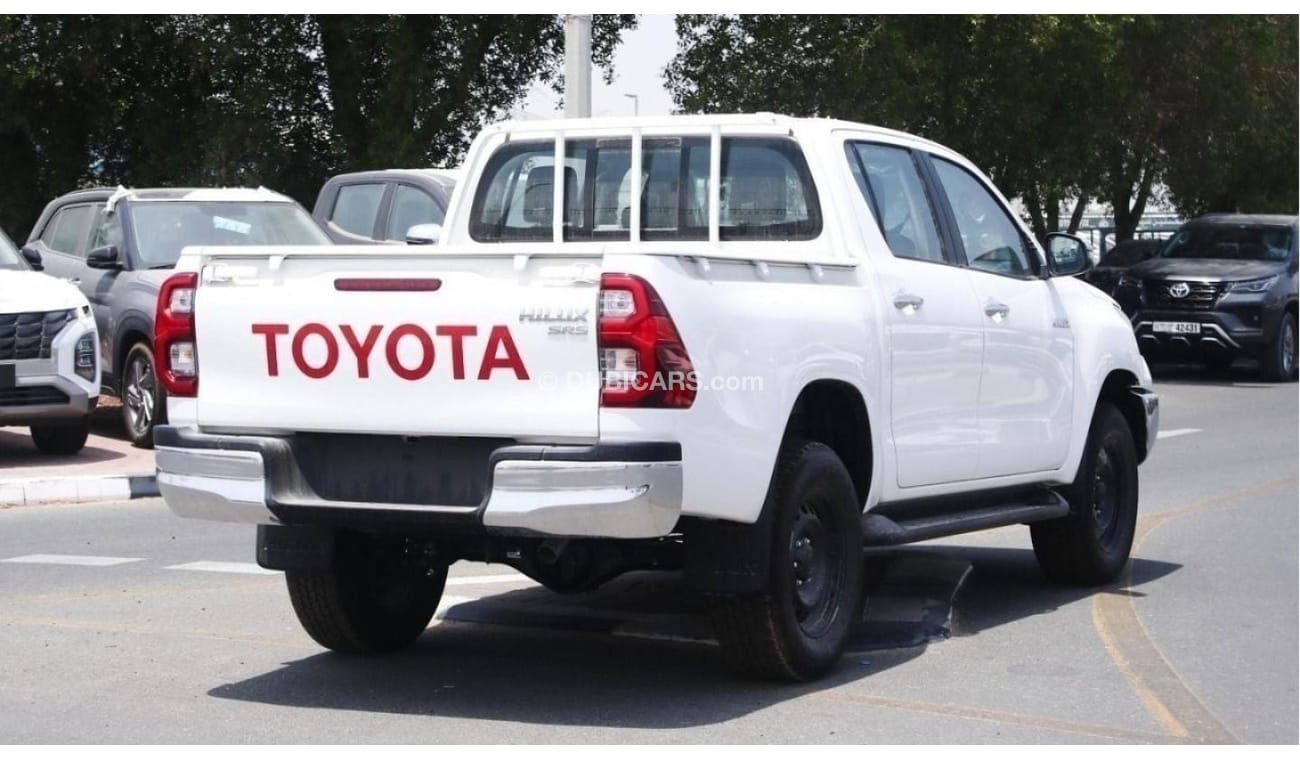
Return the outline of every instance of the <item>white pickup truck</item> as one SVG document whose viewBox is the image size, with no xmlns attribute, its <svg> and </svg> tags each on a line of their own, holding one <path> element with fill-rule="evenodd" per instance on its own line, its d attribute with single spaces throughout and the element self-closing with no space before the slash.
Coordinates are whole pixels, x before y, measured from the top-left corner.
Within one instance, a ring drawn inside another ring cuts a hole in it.
<svg viewBox="0 0 1300 760">
<path fill-rule="evenodd" d="M 715 633 L 728 660 L 744 672 L 783 679 L 812 679 L 835 665 L 863 600 L 863 550 L 1025 522 L 1045 575 L 1065 583 L 1098 584 L 1114 579 L 1128 559 L 1137 514 L 1138 468 L 1157 437 L 1158 401 L 1126 317 L 1109 297 L 1073 276 L 1089 265 L 1080 240 L 1054 234 L 1046 256 L 986 177 L 958 154 L 905 133 L 838 121 L 744 115 L 508 123 L 486 129 L 474 142 L 436 247 L 187 248 L 159 297 L 155 346 L 171 424 L 156 431 L 158 483 L 170 507 L 182 516 L 258 524 L 258 562 L 285 571 L 291 602 L 306 632 L 333 651 L 382 652 L 406 646 L 424 632 L 441 596 L 449 563 L 463 560 L 507 563 L 557 591 L 586 590 L 630 569 L 681 568 L 691 588 L 710 596 Z"/>
</svg>

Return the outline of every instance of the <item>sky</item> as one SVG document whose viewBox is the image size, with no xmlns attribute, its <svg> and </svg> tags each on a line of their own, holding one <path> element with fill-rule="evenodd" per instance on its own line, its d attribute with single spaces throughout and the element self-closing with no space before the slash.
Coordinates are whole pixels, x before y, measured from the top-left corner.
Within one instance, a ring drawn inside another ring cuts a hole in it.
<svg viewBox="0 0 1300 760">
<path fill-rule="evenodd" d="M 672 112 L 674 104 L 664 85 L 663 70 L 676 52 L 676 35 L 673 15 L 641 15 L 636 29 L 624 34 L 614 56 L 614 84 L 606 85 L 598 69 L 592 73 L 592 116 L 617 116 L 633 114 L 634 102 L 641 115 L 665 115 Z M 523 104 L 512 112 L 512 118 L 550 118 L 563 116 L 558 97 L 548 85 L 536 84 Z M 627 98 L 624 94 L 636 94 L 638 99 Z"/>
</svg>

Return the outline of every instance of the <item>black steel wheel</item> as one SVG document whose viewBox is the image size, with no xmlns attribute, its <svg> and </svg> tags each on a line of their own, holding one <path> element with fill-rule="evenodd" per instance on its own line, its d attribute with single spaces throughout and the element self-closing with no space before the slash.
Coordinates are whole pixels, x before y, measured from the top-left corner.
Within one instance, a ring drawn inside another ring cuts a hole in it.
<svg viewBox="0 0 1300 760">
<path fill-rule="evenodd" d="M 771 555 L 765 586 L 759 593 L 714 596 L 711 613 L 715 634 L 730 665 L 742 674 L 780 680 L 807 681 L 830 671 L 840 658 L 861 606 L 863 575 L 861 508 L 852 481 L 842 462 L 830 448 L 816 441 L 787 445 L 780 455 L 764 510 L 771 510 Z"/>
<path fill-rule="evenodd" d="M 1062 583 L 1078 585 L 1095 585 L 1109 583 L 1119 575 L 1128 560 L 1135 532 L 1138 506 L 1137 455 L 1132 433 L 1125 418 L 1114 405 L 1104 401 L 1099 403 L 1093 417 L 1084 454 L 1075 481 L 1060 491 L 1070 505 L 1070 513 L 1062 518 L 1035 523 L 1030 526 L 1034 551 L 1041 568 L 1050 579 Z"/>
</svg>

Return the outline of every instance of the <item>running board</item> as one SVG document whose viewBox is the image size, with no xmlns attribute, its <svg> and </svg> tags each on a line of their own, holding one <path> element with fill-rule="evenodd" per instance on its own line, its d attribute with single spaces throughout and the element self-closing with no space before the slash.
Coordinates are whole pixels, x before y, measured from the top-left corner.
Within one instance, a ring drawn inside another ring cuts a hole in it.
<svg viewBox="0 0 1300 760">
<path fill-rule="evenodd" d="M 938 513 L 928 510 L 919 515 L 905 516 L 900 505 L 886 505 L 864 516 L 862 522 L 864 546 L 893 546 L 1017 524 L 1034 522 L 1062 517 L 1069 513 L 1069 504 L 1056 491 L 1044 490 L 1032 499 L 1000 504 L 968 507 Z"/>
</svg>

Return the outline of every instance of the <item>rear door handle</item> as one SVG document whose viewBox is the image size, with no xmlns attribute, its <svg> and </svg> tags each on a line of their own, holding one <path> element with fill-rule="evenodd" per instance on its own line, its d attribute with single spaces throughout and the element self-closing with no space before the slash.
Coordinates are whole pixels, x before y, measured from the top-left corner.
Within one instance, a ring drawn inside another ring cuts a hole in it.
<svg viewBox="0 0 1300 760">
<path fill-rule="evenodd" d="M 999 320 L 1008 316 L 1010 309 L 1008 305 L 991 300 L 986 302 L 984 309 L 986 315 L 992 319 Z"/>
<path fill-rule="evenodd" d="M 900 291 L 894 295 L 893 303 L 897 309 L 907 311 L 909 310 L 914 311 L 920 309 L 924 302 L 923 297 L 915 294 Z"/>
</svg>

